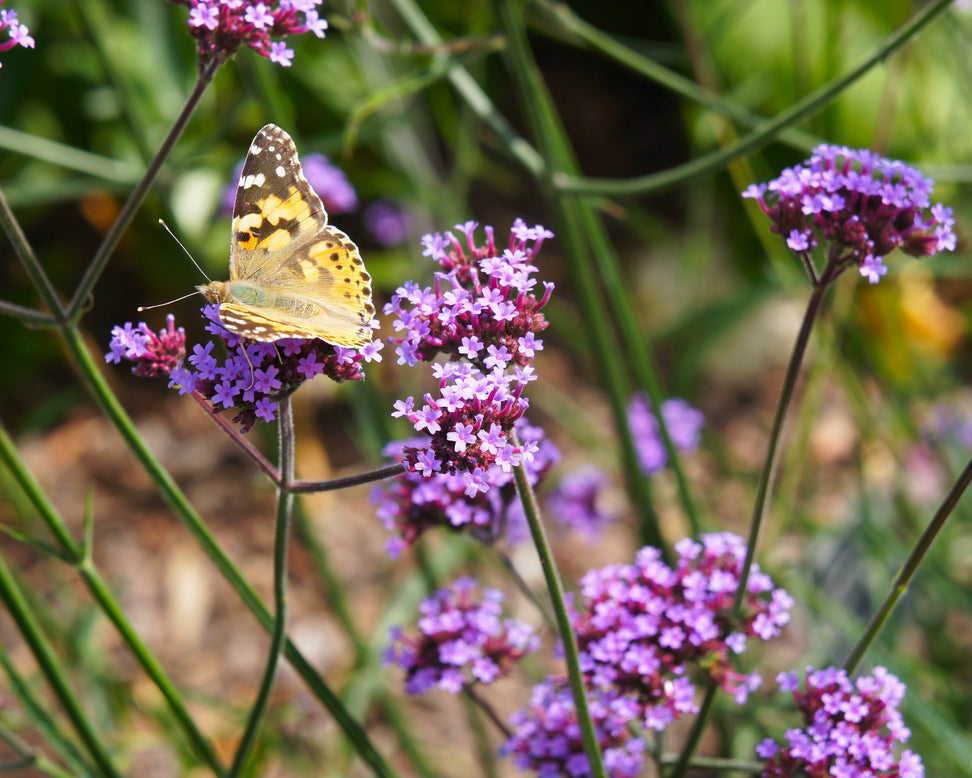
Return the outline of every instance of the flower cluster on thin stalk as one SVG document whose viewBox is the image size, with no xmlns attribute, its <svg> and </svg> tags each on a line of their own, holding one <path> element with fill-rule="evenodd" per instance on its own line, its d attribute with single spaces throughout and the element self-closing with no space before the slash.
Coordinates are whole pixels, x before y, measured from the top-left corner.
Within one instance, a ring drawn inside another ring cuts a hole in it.
<svg viewBox="0 0 972 778">
<path fill-rule="evenodd" d="M 176 328 L 174 315 L 170 314 L 166 317 L 167 326 L 155 334 L 144 321 L 135 326 L 130 322 L 112 329 L 109 350 L 105 355 L 106 363 L 120 364 L 123 359 L 133 363 L 132 372 L 140 377 L 158 377 L 169 374 L 180 365 L 185 356 L 185 332 L 182 327 Z"/>
<path fill-rule="evenodd" d="M 0 42 L 0 52 L 6 51 L 16 46 L 35 48 L 35 40 L 29 33 L 28 27 L 19 20 L 16 10 L 0 9 L 0 32 L 7 30 L 8 39 Z M 5 0 L 0 0 L 1 4 Z"/>
<path fill-rule="evenodd" d="M 783 171 L 779 177 L 768 183 L 750 185 L 742 194 L 755 200 L 772 222 L 770 230 L 784 237 L 789 248 L 817 278 L 812 259 L 812 251 L 822 243 L 827 245 L 827 281 L 848 267 L 856 266 L 872 285 L 888 272 L 882 258 L 897 248 L 918 258 L 955 249 L 952 209 L 929 201 L 934 183 L 919 171 L 899 161 L 888 159 L 868 150 L 856 150 L 841 146 L 822 144 L 816 148 L 809 160 Z"/>
<path fill-rule="evenodd" d="M 660 731 L 682 714 L 698 712 L 693 697 L 695 687 L 687 675 L 691 668 L 733 694 L 737 705 L 745 702 L 749 692 L 761 683 L 758 674 L 746 676 L 733 670 L 730 656 L 744 652 L 748 637 L 767 640 L 777 636 L 788 621 L 792 598 L 754 565 L 747 586 L 747 593 L 739 622 L 732 622 L 733 608 L 745 556 L 744 540 L 731 533 L 704 534 L 698 542 L 686 537 L 674 546 L 679 556 L 674 569 L 665 564 L 658 549 L 644 546 L 637 554 L 634 564 L 616 564 L 589 571 L 581 581 L 580 604 L 572 615 L 585 681 L 594 689 L 604 689 L 637 703 L 638 717 L 644 726 Z"/>
<path fill-rule="evenodd" d="M 359 204 L 357 193 L 343 170 L 332 163 L 324 153 L 314 152 L 301 157 L 303 175 L 310 185 L 321 198 L 327 212 L 331 217 L 356 210 Z M 226 216 L 232 215 L 241 175 L 245 159 L 241 159 L 223 191 L 220 207 Z"/>
<path fill-rule="evenodd" d="M 516 494 L 512 471 L 494 463 L 487 471 L 486 480 L 490 487 L 487 491 L 470 490 L 461 473 L 433 473 L 427 477 L 416 471 L 407 471 L 392 479 L 387 479 L 374 487 L 370 499 L 377 505 L 376 513 L 392 536 L 386 546 L 389 557 L 396 558 L 427 530 L 442 526 L 457 531 L 468 531 L 487 543 L 494 543 L 503 537 L 510 546 L 522 541 L 528 535 L 521 503 Z M 560 452 L 539 427 L 530 426 L 522 416 L 513 426 L 519 437 L 533 452 L 532 457 L 524 462 L 524 470 L 531 485 L 536 486 L 560 458 Z M 389 444 L 383 452 L 387 456 L 401 461 L 406 449 L 424 446 L 427 441 L 414 439 Z"/>
<path fill-rule="evenodd" d="M 196 39 L 200 66 L 204 66 L 216 59 L 224 60 L 230 58 L 242 46 L 247 46 L 263 56 L 284 67 L 291 66 L 294 53 L 283 39 L 287 36 L 311 32 L 318 38 L 324 38 L 329 23 L 316 10 L 322 0 L 270 0 L 266 2 L 249 3 L 244 0 L 169 0 L 174 3 L 189 8 L 188 26 L 191 35 Z"/>
<path fill-rule="evenodd" d="M 648 397 L 642 393 L 636 393 L 629 402 L 627 410 L 628 421 L 640 466 L 646 475 L 653 475 L 665 467 L 668 457 L 662 438 L 658 420 L 652 412 Z M 677 449 L 687 451 L 695 450 L 699 446 L 701 429 L 705 421 L 704 415 L 680 398 L 671 398 L 661 403 L 661 413 L 671 441 Z"/>
<path fill-rule="evenodd" d="M 385 652 L 385 661 L 400 666 L 406 673 L 405 691 L 416 695 L 437 687 L 455 694 L 473 684 L 490 684 L 507 675 L 522 657 L 539 649 L 539 639 L 529 625 L 502 616 L 503 593 L 494 589 L 483 589 L 481 597 L 476 592 L 477 582 L 471 578 L 460 578 L 450 587 L 438 591 L 419 605 L 418 637 L 408 637 L 398 625 L 391 630 L 391 642 Z"/>
<path fill-rule="evenodd" d="M 816 670 L 808 666 L 805 691 L 801 691 L 797 673 L 781 673 L 777 680 L 781 691 L 793 693 L 804 722 L 804 728 L 792 728 L 785 733 L 785 746 L 769 738 L 757 747 L 757 754 L 766 761 L 761 778 L 782 778 L 795 775 L 826 778 L 924 778 L 924 768 L 919 756 L 906 748 L 895 755 L 895 741 L 903 743 L 909 739 L 911 732 L 904 724 L 898 709 L 907 688 L 883 667 L 876 667 L 871 675 L 861 676 L 852 683 L 844 670 L 835 668 Z"/>
<path fill-rule="evenodd" d="M 506 471 L 533 458 L 535 446 L 513 444 L 509 434 L 529 405 L 522 391 L 535 378 L 531 361 L 543 343 L 535 335 L 547 326 L 542 311 L 554 286 L 547 282 L 540 300 L 535 295 L 534 258 L 545 240 L 553 235 L 541 226 L 530 227 L 517 218 L 505 244 L 497 245 L 492 227 L 485 227 L 485 241 L 478 246 L 474 234 L 478 225 L 474 221 L 455 227 L 464 240 L 451 232 L 423 236 L 424 254 L 440 264 L 433 286 L 422 288 L 412 281 L 399 288 L 383 311 L 396 317 L 392 325 L 402 335 L 393 337 L 399 364 L 412 365 L 445 354 L 449 361 L 433 363 L 433 374 L 440 384 L 437 398 L 427 393 L 420 408 L 413 396 L 396 402 L 393 416 L 407 418 L 426 439 L 425 445 L 405 447 L 403 461 L 407 469 L 427 475 L 460 472 L 469 495 L 489 490 L 489 469 L 495 465 Z"/>
<path fill-rule="evenodd" d="M 376 242 L 383 246 L 393 246 L 403 243 L 409 236 L 412 226 L 411 221 L 406 211 L 398 201 L 390 198 L 381 198 L 369 204 L 362 213 L 362 218 L 365 228 Z"/>
<path fill-rule="evenodd" d="M 219 356 L 215 341 L 195 345 L 191 354 L 185 362 L 180 358 L 185 354 L 185 337 L 181 328 L 175 332 L 172 315 L 168 317 L 169 329 L 161 333 L 156 343 L 150 330 L 142 323 L 136 328 L 129 323 L 113 329 L 110 350 L 106 355 L 106 361 L 118 363 L 123 358 L 136 363 L 133 372 L 148 376 L 169 375 L 169 387 L 178 389 L 180 394 L 196 393 L 210 402 L 216 412 L 233 408 L 238 411 L 233 421 L 246 434 L 258 420 L 274 421 L 279 399 L 294 392 L 301 384 L 319 374 L 324 375 L 337 383 L 364 379 L 363 361 L 381 361 L 382 342 L 376 340 L 359 350 L 333 346 L 317 339 L 283 339 L 268 343 L 249 342 L 226 330 L 218 318 L 218 306 L 208 304 L 201 309 L 209 332 L 222 341 L 226 352 L 224 357 Z M 179 349 L 169 349 L 175 343 Z"/>
<path fill-rule="evenodd" d="M 590 542 L 596 541 L 600 536 L 607 525 L 615 521 L 617 517 L 604 503 L 604 495 L 611 482 L 609 474 L 589 464 L 563 475 L 556 487 L 544 494 L 545 515 L 559 531 L 575 531 Z"/>
<path fill-rule="evenodd" d="M 528 706 L 514 713 L 510 720 L 512 733 L 501 749 L 502 756 L 512 756 L 517 767 L 523 770 L 533 770 L 542 778 L 558 778 L 562 776 L 588 776 L 592 773 L 585 753 L 571 690 L 564 679 L 549 678 L 533 688 Z M 588 694 L 588 705 L 600 748 L 605 771 L 613 778 L 633 778 L 641 774 L 646 743 L 629 729 L 628 722 L 637 717 L 636 706 L 630 701 L 602 690 L 594 690 Z"/>
</svg>

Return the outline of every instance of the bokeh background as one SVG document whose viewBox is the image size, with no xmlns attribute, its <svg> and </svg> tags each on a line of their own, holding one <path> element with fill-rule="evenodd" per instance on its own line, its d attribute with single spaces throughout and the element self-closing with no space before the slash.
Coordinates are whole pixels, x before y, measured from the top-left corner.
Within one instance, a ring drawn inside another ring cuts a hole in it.
<svg viewBox="0 0 972 778">
<path fill-rule="evenodd" d="M 889 275 L 873 287 L 850 273 L 840 280 L 818 325 L 788 434 L 780 479 L 759 561 L 798 601 L 794 622 L 779 643 L 745 659 L 770 681 L 778 669 L 839 663 L 972 450 L 972 395 L 967 388 L 971 281 L 967 263 L 972 143 L 972 12 L 955 7 L 815 114 L 757 151 L 637 198 L 605 195 L 599 203 L 667 396 L 683 397 L 707 414 L 703 445 L 684 463 L 707 530 L 745 532 L 782 374 L 809 290 L 801 270 L 741 189 L 805 158 L 819 141 L 866 147 L 917 166 L 936 180 L 935 198 L 955 208 L 959 246 L 954 254 L 923 261 L 892 255 Z M 92 353 L 106 352 L 112 326 L 143 319 L 157 330 L 172 311 L 192 343 L 204 338 L 196 297 L 140 314 L 135 309 L 180 297 L 204 280 L 157 221 L 163 218 L 211 278 L 225 278 L 229 228 L 224 195 L 255 131 L 271 120 L 292 134 L 303 157 L 324 153 L 354 187 L 359 205 L 331 219 L 360 245 L 380 307 L 403 281 L 432 279 L 418 237 L 472 219 L 504 234 L 516 216 L 561 232 L 546 191 L 445 77 L 448 64 L 462 64 L 514 128 L 532 141 L 495 9 L 489 2 L 390 1 L 327 4 L 328 37 L 293 37 L 294 65 L 286 70 L 245 49 L 222 68 L 98 284 L 82 325 Z M 530 43 L 584 174 L 619 179 L 666 170 L 720 148 L 857 65 L 918 9 L 916 3 L 855 1 L 545 2 L 527 3 Z M 0 54 L 0 185 L 50 276 L 66 298 L 193 87 L 197 64 L 184 8 L 161 0 L 6 1 L 30 27 L 38 46 Z M 55 334 L 0 319 L 0 417 L 38 479 L 78 534 L 89 494 L 95 520 L 94 556 L 138 628 L 187 695 L 207 734 L 231 754 L 264 660 L 267 637 L 168 509 L 73 373 Z M 469 569 L 502 586 L 500 563 L 467 538 L 439 536 L 393 563 L 382 551 L 387 537 L 362 488 L 304 499 L 292 561 L 292 635 L 405 775 L 422 774 L 422 762 L 447 775 L 485 775 L 482 754 L 499 744 L 495 732 L 477 747 L 464 703 L 441 694 L 407 700 L 397 670 L 379 665 L 387 626 L 409 619 L 432 568 L 441 582 Z M 972 510 L 962 502 L 866 662 L 886 665 L 910 686 L 903 712 L 930 775 L 972 775 L 972 593 Z M 29 545 L 3 535 L 0 550 L 18 571 L 85 700 L 135 776 L 203 775 L 178 745 L 159 699 L 67 566 Z M 556 548 L 568 582 L 596 564 L 630 561 L 640 537 L 618 467 L 617 439 L 570 272 L 555 238 L 540 252 L 538 277 L 556 282 L 530 413 L 564 452 L 550 483 L 583 464 L 597 465 L 615 478 L 604 498 L 617 519 L 597 545 L 563 534 Z M 104 371 L 141 431 L 250 581 L 269 596 L 274 494 L 269 484 L 190 400 L 117 366 Z M 299 476 L 320 480 L 379 465 L 382 445 L 409 432 L 388 416 L 393 400 L 422 389 L 424 378 L 397 366 L 390 347 L 362 386 L 307 385 L 297 396 Z M 260 775 L 366 775 L 325 713 L 290 672 L 283 671 L 258 756 Z M 703 749 L 745 755 L 784 714 L 769 705 L 721 712 Z M 639 74 L 583 44 L 578 19 L 646 57 L 677 83 Z M 688 532 L 672 477 L 665 472 L 653 479 L 653 500 L 669 543 Z M 0 245 L 0 295 L 28 307 L 38 301 L 8 244 Z M 43 740 L 6 682 L 0 679 L 0 723 L 43 748 Z M 39 525 L 2 468 L 1 523 L 28 533 Z M 37 669 L 5 613 L 0 613 L 0 642 L 5 659 L 34 681 Z M 489 692 L 503 716 L 525 703 L 529 690 L 527 672 Z M 376 234 L 366 214 L 379 202 L 403 217 L 401 241 Z M 390 732 L 393 714 L 413 721 L 423 756 L 405 753 Z M 427 18 L 445 41 L 436 47 L 417 42 L 409 12 Z M 510 550 L 529 582 L 540 579 L 529 547 Z M 250 437 L 272 453 L 274 431 L 257 428 Z M 335 607 L 334 587 L 344 591 L 350 615 Z M 506 762 L 494 774 L 517 774 Z"/>
</svg>

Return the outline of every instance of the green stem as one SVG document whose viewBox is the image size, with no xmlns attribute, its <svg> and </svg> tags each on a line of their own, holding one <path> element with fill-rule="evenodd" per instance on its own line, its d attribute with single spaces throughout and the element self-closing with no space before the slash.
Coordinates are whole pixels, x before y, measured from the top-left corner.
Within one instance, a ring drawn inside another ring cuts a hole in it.
<svg viewBox="0 0 972 778">
<path fill-rule="evenodd" d="M 751 519 L 746 555 L 733 608 L 734 620 L 738 620 L 745 600 L 748 580 L 754 559 L 759 536 L 767 510 L 780 456 L 780 444 L 785 420 L 789 406 L 793 398 L 802 363 L 815 321 L 819 313 L 824 295 L 835 275 L 829 266 L 818 285 L 813 288 L 794 346 L 786 372 L 783 385 L 769 435 L 767 451 L 759 477 L 755 501 Z"/>
<path fill-rule="evenodd" d="M 42 266 L 39 262 L 18 221 L 11 210 L 2 190 L 0 190 L 0 226 L 8 237 L 14 250 L 34 287 L 56 323 L 66 322 L 64 308 L 58 295 Z"/>
<path fill-rule="evenodd" d="M 29 647 L 41 671 L 98 768 L 106 778 L 121 778 L 121 774 L 114 766 L 110 756 L 70 686 L 59 660 L 50 646 L 29 604 L 24 597 L 9 568 L 4 557 L 0 554 L 0 597 Z"/>
<path fill-rule="evenodd" d="M 70 326 L 61 331 L 69 354 L 100 407 L 116 428 L 159 492 L 188 529 L 225 579 L 266 630 L 272 630 L 273 617 L 265 605 L 218 543 L 167 471 L 151 452 L 110 389 L 76 329 Z M 332 715 L 360 756 L 377 775 L 391 778 L 395 773 L 371 742 L 363 728 L 348 712 L 342 701 L 327 685 L 317 672 L 289 640 L 285 649 L 285 656 L 312 692 Z"/>
<path fill-rule="evenodd" d="M 400 475 L 405 472 L 404 466 L 400 464 L 389 465 L 369 472 L 323 481 L 312 482 L 306 481 L 292 481 L 290 491 L 296 493 L 317 493 L 336 490 L 371 483 Z"/>
<path fill-rule="evenodd" d="M 545 179 L 548 170 L 545 161 L 529 143 L 519 135 L 495 106 L 466 68 L 458 64 L 450 64 L 447 75 L 454 88 L 459 92 L 472 111 L 493 130 L 501 141 L 503 146 L 517 161 L 537 179 Z M 407 25 L 422 43 L 442 53 L 437 57 L 446 58 L 450 57 L 442 38 L 414 0 L 390 0 Z"/>
<path fill-rule="evenodd" d="M 3 126 L 0 130 L 0 147 L 17 154 L 38 160 L 115 184 L 133 185 L 138 179 L 139 169 L 133 164 L 116 160 L 41 137 L 34 134 Z"/>
<path fill-rule="evenodd" d="M 715 697 L 719 688 L 715 682 L 710 680 L 707 686 L 705 695 L 698 714 L 679 756 L 668 778 L 681 778 L 694 760 L 693 759 L 694 753 L 700 741 L 714 704 Z"/>
<path fill-rule="evenodd" d="M 55 325 L 55 320 L 50 314 L 46 313 L 5 301 L 0 300 L 0 313 L 16 318 L 27 326 L 50 327 Z"/>
<path fill-rule="evenodd" d="M 75 321 L 81 316 L 84 306 L 116 246 L 150 190 L 162 166 L 168 157 L 218 69 L 225 60 L 217 56 L 201 70 L 196 83 L 183 108 L 139 182 L 125 203 L 85 271 L 71 300 L 67 313 L 67 320 Z"/>
<path fill-rule="evenodd" d="M 277 511 L 274 550 L 274 563 L 273 578 L 275 613 L 269 655 L 261 684 L 245 730 L 226 778 L 235 778 L 243 767 L 255 744 L 260 725 L 267 706 L 286 636 L 287 600 L 287 558 L 294 497 L 287 487 L 282 487 L 278 493 Z M 284 484 L 290 484 L 294 475 L 294 434 L 292 409 L 290 395 L 279 400 L 278 407 L 279 471 Z"/>
<path fill-rule="evenodd" d="M 75 562 L 79 573 L 93 598 L 115 627 L 141 667 L 158 688 L 167 702 L 176 720 L 194 751 L 219 775 L 223 769 L 209 742 L 198 729 L 182 701 L 181 697 L 162 667 L 131 625 L 107 584 L 91 560 L 91 547 L 82 548 L 72 536 L 61 518 L 25 465 L 5 428 L 0 424 L 0 457 L 36 510 L 48 529 Z"/>
<path fill-rule="evenodd" d="M 766 146 L 784 129 L 814 115 L 831 103 L 834 98 L 888 57 L 896 50 L 917 36 L 928 24 L 952 5 L 952 0 L 937 0 L 916 13 L 911 20 L 890 36 L 858 66 L 843 76 L 816 90 L 724 149 L 709 153 L 681 165 L 657 173 L 626 179 L 581 178 L 566 172 L 555 173 L 553 177 L 554 186 L 561 191 L 612 196 L 635 196 L 665 189 L 723 168 L 730 160 Z"/>
<path fill-rule="evenodd" d="M 893 609 L 907 590 L 920 564 L 957 504 L 972 480 L 972 460 L 970 460 L 948 493 L 946 497 L 919 539 L 908 558 L 899 571 L 885 600 L 870 621 L 862 637 L 844 662 L 843 667 L 848 673 L 852 673 L 885 624 Z"/>
<path fill-rule="evenodd" d="M 825 293 L 830 283 L 836 278 L 839 270 L 834 262 L 830 262 L 824 272 L 818 285 L 813 288 L 787 369 L 782 390 L 770 432 L 767 452 L 759 479 L 751 523 L 746 555 L 733 608 L 733 621 L 738 621 L 742 611 L 759 535 L 766 512 L 779 459 L 781 438 L 788 408 L 793 397 L 803 358 Z M 672 773 L 671 778 L 680 778 L 688 767 L 707 724 L 718 685 L 710 680 L 703 704 L 682 750 L 680 758 Z"/>
<path fill-rule="evenodd" d="M 522 466 L 514 467 L 515 484 L 538 555 L 553 609 L 559 635 L 561 639 L 567 671 L 585 751 L 591 766 L 591 775 L 597 778 L 607 778 L 601 755 L 598 738 L 588 706 L 583 678 L 580 668 L 578 647 L 565 601 L 563 586 L 541 517 L 535 494 Z M 522 445 L 514 432 L 512 436 L 514 445 Z"/>
<path fill-rule="evenodd" d="M 585 21 L 564 3 L 559 0 L 535 0 L 535 6 L 543 15 L 542 23 L 532 25 L 537 33 L 544 34 L 556 34 L 547 22 L 551 20 L 561 27 L 565 33 L 562 37 L 566 43 L 574 45 L 582 44 L 666 89 L 671 92 L 699 105 L 714 113 L 724 115 L 745 126 L 760 126 L 767 120 L 765 116 L 749 110 L 735 102 L 722 97 L 714 91 L 685 76 L 662 65 Z M 779 139 L 799 149 L 808 151 L 820 143 L 820 139 L 806 132 L 791 128 L 780 130 Z"/>
<path fill-rule="evenodd" d="M 598 249 L 611 251 L 609 241 L 601 237 L 599 229 L 593 234 L 583 228 L 598 227 L 597 221 L 588 218 L 591 206 L 578 198 L 551 193 L 551 198 L 557 214 L 557 221 L 569 264 L 572 284 L 582 307 L 584 327 L 610 399 L 616 429 L 620 441 L 622 461 L 630 496 L 640 518 L 641 542 L 664 549 L 647 477 L 641 471 L 627 418 L 627 404 L 631 393 L 620 351 L 599 293 L 600 285 L 594 270 Z M 518 80 L 524 106 L 545 158 L 562 167 L 576 164 L 526 40 L 520 8 L 513 2 L 499 2 L 499 10 L 510 45 L 511 73 Z"/>
</svg>

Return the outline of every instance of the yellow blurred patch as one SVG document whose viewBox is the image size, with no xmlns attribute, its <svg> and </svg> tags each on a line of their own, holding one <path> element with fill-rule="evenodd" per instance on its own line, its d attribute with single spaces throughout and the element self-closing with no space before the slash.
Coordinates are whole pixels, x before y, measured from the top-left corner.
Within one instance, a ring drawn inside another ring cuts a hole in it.
<svg viewBox="0 0 972 778">
<path fill-rule="evenodd" d="M 930 356 L 945 359 L 952 355 L 961 342 L 966 332 L 964 316 L 956 309 L 944 302 L 936 292 L 933 279 L 928 271 L 919 265 L 914 265 L 900 276 L 901 298 L 900 303 L 905 333 L 916 349 Z"/>
</svg>

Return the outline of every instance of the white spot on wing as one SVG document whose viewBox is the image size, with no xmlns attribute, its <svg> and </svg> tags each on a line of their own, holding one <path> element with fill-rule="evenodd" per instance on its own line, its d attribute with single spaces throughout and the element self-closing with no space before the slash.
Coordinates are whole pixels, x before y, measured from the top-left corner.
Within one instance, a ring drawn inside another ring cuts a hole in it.
<svg viewBox="0 0 972 778">
<path fill-rule="evenodd" d="M 279 178 L 280 177 L 284 177 L 286 173 L 285 169 L 282 165 L 278 165 L 275 171 Z"/>
</svg>

